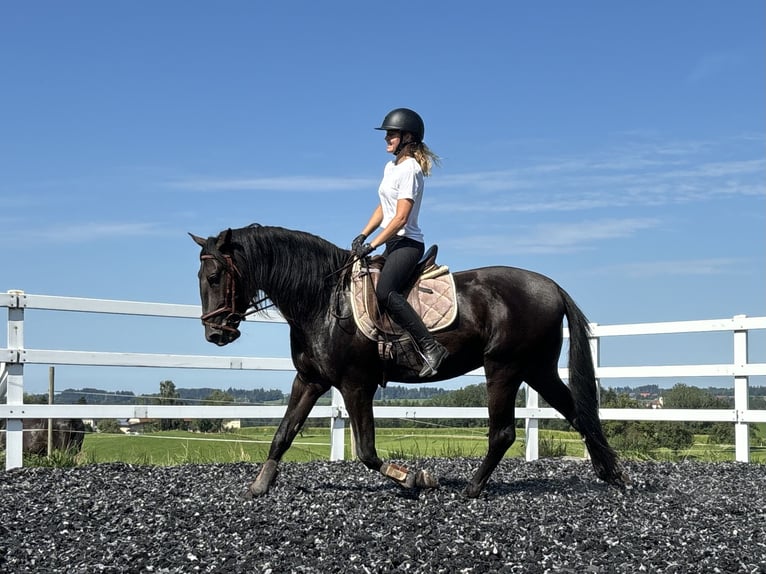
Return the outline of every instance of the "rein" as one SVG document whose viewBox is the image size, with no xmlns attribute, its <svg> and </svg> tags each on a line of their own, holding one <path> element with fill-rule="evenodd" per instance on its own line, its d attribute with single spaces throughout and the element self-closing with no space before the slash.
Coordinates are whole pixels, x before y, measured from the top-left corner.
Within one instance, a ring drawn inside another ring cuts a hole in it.
<svg viewBox="0 0 766 574">
<path fill-rule="evenodd" d="M 236 311 L 236 295 L 237 279 L 243 276 L 230 255 L 222 255 L 226 264 L 225 271 L 227 275 L 226 286 L 223 303 L 220 307 L 201 316 L 202 323 L 210 328 L 239 334 L 238 328 L 232 325 L 237 325 L 248 316 L 273 306 L 273 302 L 263 308 L 257 308 L 262 303 L 270 299 L 267 295 L 251 303 L 251 308 L 242 314 Z M 340 313 L 340 302 L 343 290 L 342 285 L 342 278 L 352 267 L 357 257 L 352 254 L 348 261 L 343 265 L 325 276 L 325 280 L 339 275 L 335 289 L 336 311 L 331 311 L 336 318 L 343 318 Z M 220 258 L 210 254 L 204 254 L 200 256 L 200 260 L 211 260 Z M 220 323 L 211 320 L 223 315 Z"/>
<path fill-rule="evenodd" d="M 329 312 L 337 319 L 346 319 L 352 317 L 353 313 L 352 313 L 344 317 L 341 311 L 343 296 L 344 298 L 344 290 L 343 286 L 345 278 L 355 262 L 359 258 L 352 252 L 346 263 L 339 268 L 325 276 L 325 280 L 337 275 L 339 276 L 333 291 L 333 297 L 335 305 Z"/>
<path fill-rule="evenodd" d="M 325 276 L 324 279 L 328 279 L 336 275 L 340 275 L 345 271 L 352 267 L 355 262 L 359 257 L 353 254 L 352 254 L 344 265 L 333 271 Z"/>
</svg>

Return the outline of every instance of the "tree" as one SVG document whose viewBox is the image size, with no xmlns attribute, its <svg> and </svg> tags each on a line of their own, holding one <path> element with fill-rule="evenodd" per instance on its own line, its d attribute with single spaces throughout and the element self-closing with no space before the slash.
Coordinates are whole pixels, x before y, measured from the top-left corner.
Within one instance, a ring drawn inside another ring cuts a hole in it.
<svg viewBox="0 0 766 574">
<path fill-rule="evenodd" d="M 666 421 L 653 422 L 649 421 L 605 421 L 603 426 L 611 444 L 619 450 L 643 453 L 662 447 L 676 451 L 690 447 L 694 443 L 694 432 L 702 432 L 702 427 L 705 423 L 674 422 Z M 720 407 L 720 401 L 702 389 L 679 384 L 662 394 L 664 408 L 713 408 Z M 601 392 L 601 406 L 615 408 L 643 408 L 639 401 L 630 398 L 627 394 L 617 393 L 612 388 Z"/>
<path fill-rule="evenodd" d="M 209 433 L 214 432 L 221 432 L 223 428 L 224 419 L 198 419 L 195 424 L 196 427 L 199 432 Z M 233 404 L 235 402 L 232 396 L 220 390 L 214 390 L 205 400 L 203 404 L 217 406 L 229 404 Z"/>
<path fill-rule="evenodd" d="M 448 407 L 486 407 L 488 399 L 486 382 L 481 384 L 468 385 L 460 389 L 436 396 L 424 402 L 424 404 L 428 405 Z M 486 419 L 479 419 L 475 420 L 465 419 L 435 419 L 434 423 L 446 426 L 459 427 L 486 426 L 487 422 Z"/>
<path fill-rule="evenodd" d="M 160 382 L 160 400 L 163 401 L 159 404 L 176 404 L 175 400 L 179 398 L 180 396 L 176 389 L 174 382 L 171 380 L 165 380 Z"/>
<path fill-rule="evenodd" d="M 679 383 L 663 394 L 664 408 L 693 409 L 704 409 L 731 408 L 725 401 L 715 396 L 706 390 L 696 387 L 692 387 Z M 730 444 L 734 441 L 734 432 L 733 425 L 720 423 L 700 422 L 688 422 L 683 424 L 690 433 L 715 435 L 715 438 L 711 437 L 712 442 Z"/>
<path fill-rule="evenodd" d="M 676 451 L 687 448 L 693 445 L 694 439 L 694 434 L 690 429 L 688 424 L 675 422 L 662 421 L 655 424 L 656 432 L 656 441 L 658 445 Z"/>
<path fill-rule="evenodd" d="M 119 424 L 116 419 L 100 419 L 97 424 L 98 431 L 102 433 L 106 433 L 117 434 L 121 432 Z"/>
<path fill-rule="evenodd" d="M 174 382 L 170 380 L 165 380 L 160 382 L 160 392 L 158 400 L 158 405 L 173 405 L 180 404 L 179 400 L 180 396 L 176 389 Z M 159 430 L 163 431 L 174 430 L 184 427 L 183 421 L 179 419 L 159 419 Z"/>
<path fill-rule="evenodd" d="M 733 424 L 728 423 L 714 423 L 708 434 L 708 442 L 712 444 L 725 444 L 730 445 L 735 443 L 735 428 Z M 754 426 L 750 428 L 750 435 L 754 437 L 755 428 Z"/>
<path fill-rule="evenodd" d="M 437 406 L 460 407 L 478 407 L 487 405 L 487 386 L 485 382 L 480 384 L 470 385 L 446 394 L 435 397 L 430 400 L 430 404 Z"/>
<path fill-rule="evenodd" d="M 701 388 L 688 386 L 684 384 L 679 383 L 663 394 L 663 400 L 665 408 L 680 408 L 697 409 L 720 408 L 725 407 L 725 404 L 722 405 L 720 400 Z"/>
</svg>

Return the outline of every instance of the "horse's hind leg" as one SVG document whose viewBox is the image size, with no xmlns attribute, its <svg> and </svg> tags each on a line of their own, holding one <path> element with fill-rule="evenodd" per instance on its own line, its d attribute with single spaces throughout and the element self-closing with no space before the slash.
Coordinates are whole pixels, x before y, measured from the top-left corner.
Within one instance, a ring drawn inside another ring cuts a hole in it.
<svg viewBox="0 0 766 574">
<path fill-rule="evenodd" d="M 298 373 L 293 382 L 290 398 L 286 412 L 275 434 L 271 444 L 267 460 L 263 465 L 256 479 L 250 486 L 246 496 L 258 496 L 266 493 L 276 477 L 278 463 L 302 427 L 310 412 L 319 397 L 328 390 L 329 386 L 317 383 L 306 383 Z"/>
<path fill-rule="evenodd" d="M 618 464 L 616 455 L 609 445 L 597 416 L 597 405 L 594 405 L 595 415 L 579 420 L 573 396 L 568 386 L 564 384 L 558 375 L 557 369 L 548 372 L 529 376 L 526 381 L 533 389 L 539 392 L 541 396 L 550 406 L 558 411 L 582 436 L 591 458 L 594 469 L 599 478 L 607 482 L 617 484 L 624 480 L 624 475 Z"/>
<path fill-rule="evenodd" d="M 538 373 L 527 376 L 526 381 L 531 388 L 539 393 L 542 398 L 553 408 L 563 415 L 566 420 L 577 430 L 575 404 L 570 390 L 563 382 L 558 375 L 557 371 L 552 372 Z"/>
<path fill-rule="evenodd" d="M 485 486 L 490 476 L 514 441 L 516 437 L 515 422 L 515 401 L 518 390 L 522 381 L 516 377 L 505 376 L 485 363 L 485 371 L 487 375 L 487 383 L 489 422 L 489 432 L 488 451 L 478 470 L 474 474 L 464 492 L 469 497 L 476 498 Z"/>
</svg>

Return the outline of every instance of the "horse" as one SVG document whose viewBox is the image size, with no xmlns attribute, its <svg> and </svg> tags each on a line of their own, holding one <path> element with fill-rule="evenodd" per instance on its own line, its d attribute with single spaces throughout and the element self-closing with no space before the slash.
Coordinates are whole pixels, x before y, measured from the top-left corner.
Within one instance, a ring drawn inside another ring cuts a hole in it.
<svg viewBox="0 0 766 574">
<path fill-rule="evenodd" d="M 456 377 L 483 366 L 486 378 L 489 422 L 488 452 L 463 491 L 471 499 L 480 495 L 495 468 L 516 438 L 514 404 L 521 383 L 527 382 L 583 436 L 596 475 L 605 482 L 623 489 L 629 482 L 604 434 L 598 412 L 597 385 L 590 346 L 588 320 L 570 296 L 554 280 L 537 273 L 513 267 L 497 266 L 454 272 L 459 314 L 451 326 L 434 335 L 449 352 L 435 376 L 419 379 L 418 369 L 380 359 L 378 345 L 358 331 L 351 312 L 348 265 L 354 258 L 353 254 L 312 233 L 256 224 L 237 229 L 230 228 L 206 239 L 189 233 L 201 249 L 198 275 L 205 340 L 221 347 L 238 339 L 240 322 L 249 314 L 274 306 L 288 323 L 291 357 L 296 370 L 286 412 L 275 433 L 267 458 L 245 496 L 251 497 L 266 494 L 276 478 L 279 461 L 290 446 L 319 397 L 335 386 L 343 397 L 356 440 L 357 457 L 368 468 L 379 472 L 405 489 L 438 488 L 438 480 L 425 470 L 416 470 L 383 461 L 376 452 L 373 398 L 378 387 L 389 381 L 419 383 L 440 381 Z M 564 317 L 569 325 L 569 387 L 558 376 L 558 359 L 562 349 Z"/>
<path fill-rule="evenodd" d="M 81 452 L 84 439 L 85 427 L 82 419 L 53 419 L 52 449 L 73 454 L 77 454 Z M 24 433 L 22 450 L 26 454 L 45 456 L 48 451 L 48 419 L 24 419 L 23 424 Z M 0 449 L 5 447 L 5 434 L 3 431 L 0 435 Z M 4 430 L 7 422 L 3 419 L 0 423 L 0 430 Z"/>
</svg>

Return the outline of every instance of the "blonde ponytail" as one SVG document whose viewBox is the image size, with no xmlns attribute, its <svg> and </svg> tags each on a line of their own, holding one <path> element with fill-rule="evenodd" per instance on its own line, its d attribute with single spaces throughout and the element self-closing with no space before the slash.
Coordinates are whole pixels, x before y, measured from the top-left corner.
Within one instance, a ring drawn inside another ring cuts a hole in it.
<svg viewBox="0 0 766 574">
<path fill-rule="evenodd" d="M 424 176 L 429 177 L 431 174 L 432 167 L 441 165 L 441 158 L 433 152 L 430 149 L 424 142 L 418 142 L 411 146 L 415 149 L 412 149 L 412 155 L 416 160 L 420 166 Z"/>
</svg>

